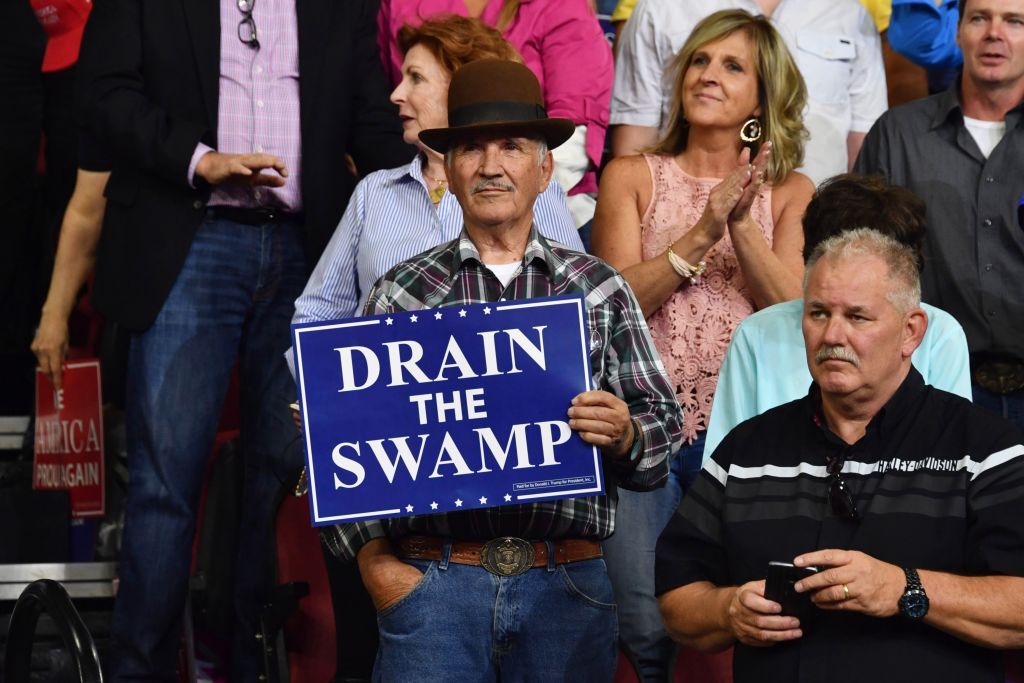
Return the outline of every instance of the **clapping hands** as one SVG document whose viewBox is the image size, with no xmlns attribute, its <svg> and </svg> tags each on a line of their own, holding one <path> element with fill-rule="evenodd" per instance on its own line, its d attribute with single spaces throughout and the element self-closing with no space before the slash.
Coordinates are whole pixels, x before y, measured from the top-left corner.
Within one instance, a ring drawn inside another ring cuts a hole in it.
<svg viewBox="0 0 1024 683">
<path fill-rule="evenodd" d="M 702 217 L 707 232 L 715 242 L 721 239 L 727 229 L 744 222 L 749 216 L 750 209 L 767 176 L 767 166 L 771 151 L 772 143 L 766 142 L 760 149 L 756 157 L 750 162 L 750 149 L 745 147 L 740 152 L 735 170 L 731 173 L 710 191 L 708 202 Z"/>
</svg>

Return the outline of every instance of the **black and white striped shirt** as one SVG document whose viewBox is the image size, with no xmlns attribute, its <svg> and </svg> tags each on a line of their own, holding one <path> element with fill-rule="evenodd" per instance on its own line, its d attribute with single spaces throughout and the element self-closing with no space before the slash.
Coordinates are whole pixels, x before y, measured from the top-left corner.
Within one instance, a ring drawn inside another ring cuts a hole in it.
<svg viewBox="0 0 1024 683">
<path fill-rule="evenodd" d="M 726 587 L 765 578 L 768 561 L 790 561 L 801 553 L 827 548 L 858 550 L 894 565 L 969 575 L 1024 575 L 1024 435 L 1013 425 L 955 395 L 925 385 L 914 368 L 857 442 L 848 446 L 824 425 L 818 391 L 740 424 L 721 442 L 660 539 L 657 551 L 657 593 L 701 580 Z M 879 619 L 849 612 L 821 611 L 803 627 L 803 638 L 770 648 L 735 647 L 735 681 L 930 681 L 1002 681 L 1002 654 L 962 642 L 929 626 L 899 618 Z M 854 496 L 861 519 L 855 522 L 834 517 L 827 502 L 826 458 L 843 457 L 841 476 Z"/>
</svg>

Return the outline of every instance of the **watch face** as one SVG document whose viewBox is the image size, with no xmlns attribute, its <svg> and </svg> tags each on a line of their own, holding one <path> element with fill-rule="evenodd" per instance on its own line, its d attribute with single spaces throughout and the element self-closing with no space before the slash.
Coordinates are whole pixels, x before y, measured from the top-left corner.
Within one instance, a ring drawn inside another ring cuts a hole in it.
<svg viewBox="0 0 1024 683">
<path fill-rule="evenodd" d="M 921 591 L 912 590 L 904 594 L 900 600 L 900 609 L 905 616 L 911 619 L 920 619 L 924 617 L 928 611 L 929 603 L 927 596 Z"/>
</svg>

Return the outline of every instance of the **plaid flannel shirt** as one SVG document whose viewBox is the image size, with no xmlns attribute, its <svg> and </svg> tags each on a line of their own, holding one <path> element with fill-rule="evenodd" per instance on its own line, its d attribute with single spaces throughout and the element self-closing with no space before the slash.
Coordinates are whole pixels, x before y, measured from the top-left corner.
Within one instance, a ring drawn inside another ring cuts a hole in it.
<svg viewBox="0 0 1024 683">
<path fill-rule="evenodd" d="M 625 401 L 642 431 L 642 452 L 633 462 L 606 462 L 607 483 L 642 491 L 662 486 L 668 474 L 668 458 L 681 444 L 682 415 L 634 295 L 622 276 L 600 259 L 568 249 L 539 235 L 532 229 L 520 272 L 504 289 L 495 275 L 481 262 L 478 251 L 464 230 L 460 237 L 395 266 L 374 286 L 364 310 L 365 315 L 419 310 L 476 303 L 575 294 L 584 295 L 591 337 L 590 357 L 594 387 L 608 391 Z M 342 524 L 320 530 L 326 544 L 341 559 L 353 559 L 364 544 L 375 538 L 422 534 L 462 540 L 484 540 L 505 535 L 537 540 L 569 537 L 602 539 L 614 532 L 615 496 L 604 495 L 447 513 Z"/>
</svg>

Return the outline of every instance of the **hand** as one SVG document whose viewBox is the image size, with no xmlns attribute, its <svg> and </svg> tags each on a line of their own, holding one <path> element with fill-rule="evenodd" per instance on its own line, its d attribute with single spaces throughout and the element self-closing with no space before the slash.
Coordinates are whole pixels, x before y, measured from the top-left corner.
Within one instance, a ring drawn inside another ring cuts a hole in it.
<svg viewBox="0 0 1024 683">
<path fill-rule="evenodd" d="M 902 569 L 894 565 L 880 561 L 862 552 L 826 549 L 800 555 L 793 560 L 796 566 L 808 566 L 829 567 L 796 583 L 794 588 L 799 592 L 811 592 L 811 599 L 818 607 L 825 609 L 854 611 L 877 617 L 889 617 L 898 613 L 898 602 L 904 591 L 906 580 Z"/>
<path fill-rule="evenodd" d="M 294 423 L 300 434 L 303 432 L 303 428 L 301 412 L 299 403 L 297 401 L 289 404 L 289 409 Z"/>
<path fill-rule="evenodd" d="M 226 183 L 259 186 L 280 187 L 284 185 L 288 172 L 284 162 L 278 157 L 268 154 L 224 154 L 211 151 L 203 155 L 197 164 L 195 174 L 211 185 Z M 277 175 L 261 173 L 266 169 L 273 169 Z"/>
<path fill-rule="evenodd" d="M 581 438 L 586 442 L 600 447 L 605 454 L 615 459 L 622 459 L 629 453 L 633 444 L 633 428 L 628 406 L 625 402 L 607 391 L 594 390 L 581 393 L 573 398 L 568 412 L 570 428 L 578 432 Z"/>
<path fill-rule="evenodd" d="M 357 559 L 363 582 L 378 612 L 382 612 L 395 604 L 411 592 L 423 577 L 423 573 L 417 568 L 399 559 L 391 550 L 390 544 L 386 539 L 380 538 L 369 542 L 360 549 Z"/>
<path fill-rule="evenodd" d="M 727 608 L 728 627 L 739 642 L 753 647 L 767 647 L 782 642 L 802 637 L 799 620 L 795 617 L 780 615 L 781 605 L 764 597 L 765 580 L 760 580 L 747 583 L 737 588 Z"/>
<path fill-rule="evenodd" d="M 62 385 L 62 366 L 68 346 L 69 335 L 68 331 L 67 318 L 63 316 L 48 315 L 44 312 L 34 338 L 31 344 L 31 349 L 36 356 L 41 370 L 53 384 L 56 390 L 60 390 Z"/>
<path fill-rule="evenodd" d="M 730 218 L 751 180 L 753 168 L 749 162 L 750 154 L 749 148 L 744 147 L 740 154 L 736 169 L 718 184 L 710 190 L 708 200 L 698 225 L 703 224 L 703 231 L 715 242 L 721 239 L 729 222 Z"/>
<path fill-rule="evenodd" d="M 771 153 L 772 145 L 770 141 L 762 145 L 757 156 L 751 165 L 751 174 L 743 188 L 743 192 L 729 215 L 728 221 L 730 228 L 734 225 L 743 221 L 748 218 L 750 209 L 767 178 L 767 166 Z M 749 159 L 749 148 L 743 148 L 747 153 Z M 739 159 L 743 161 L 743 153 Z"/>
</svg>

